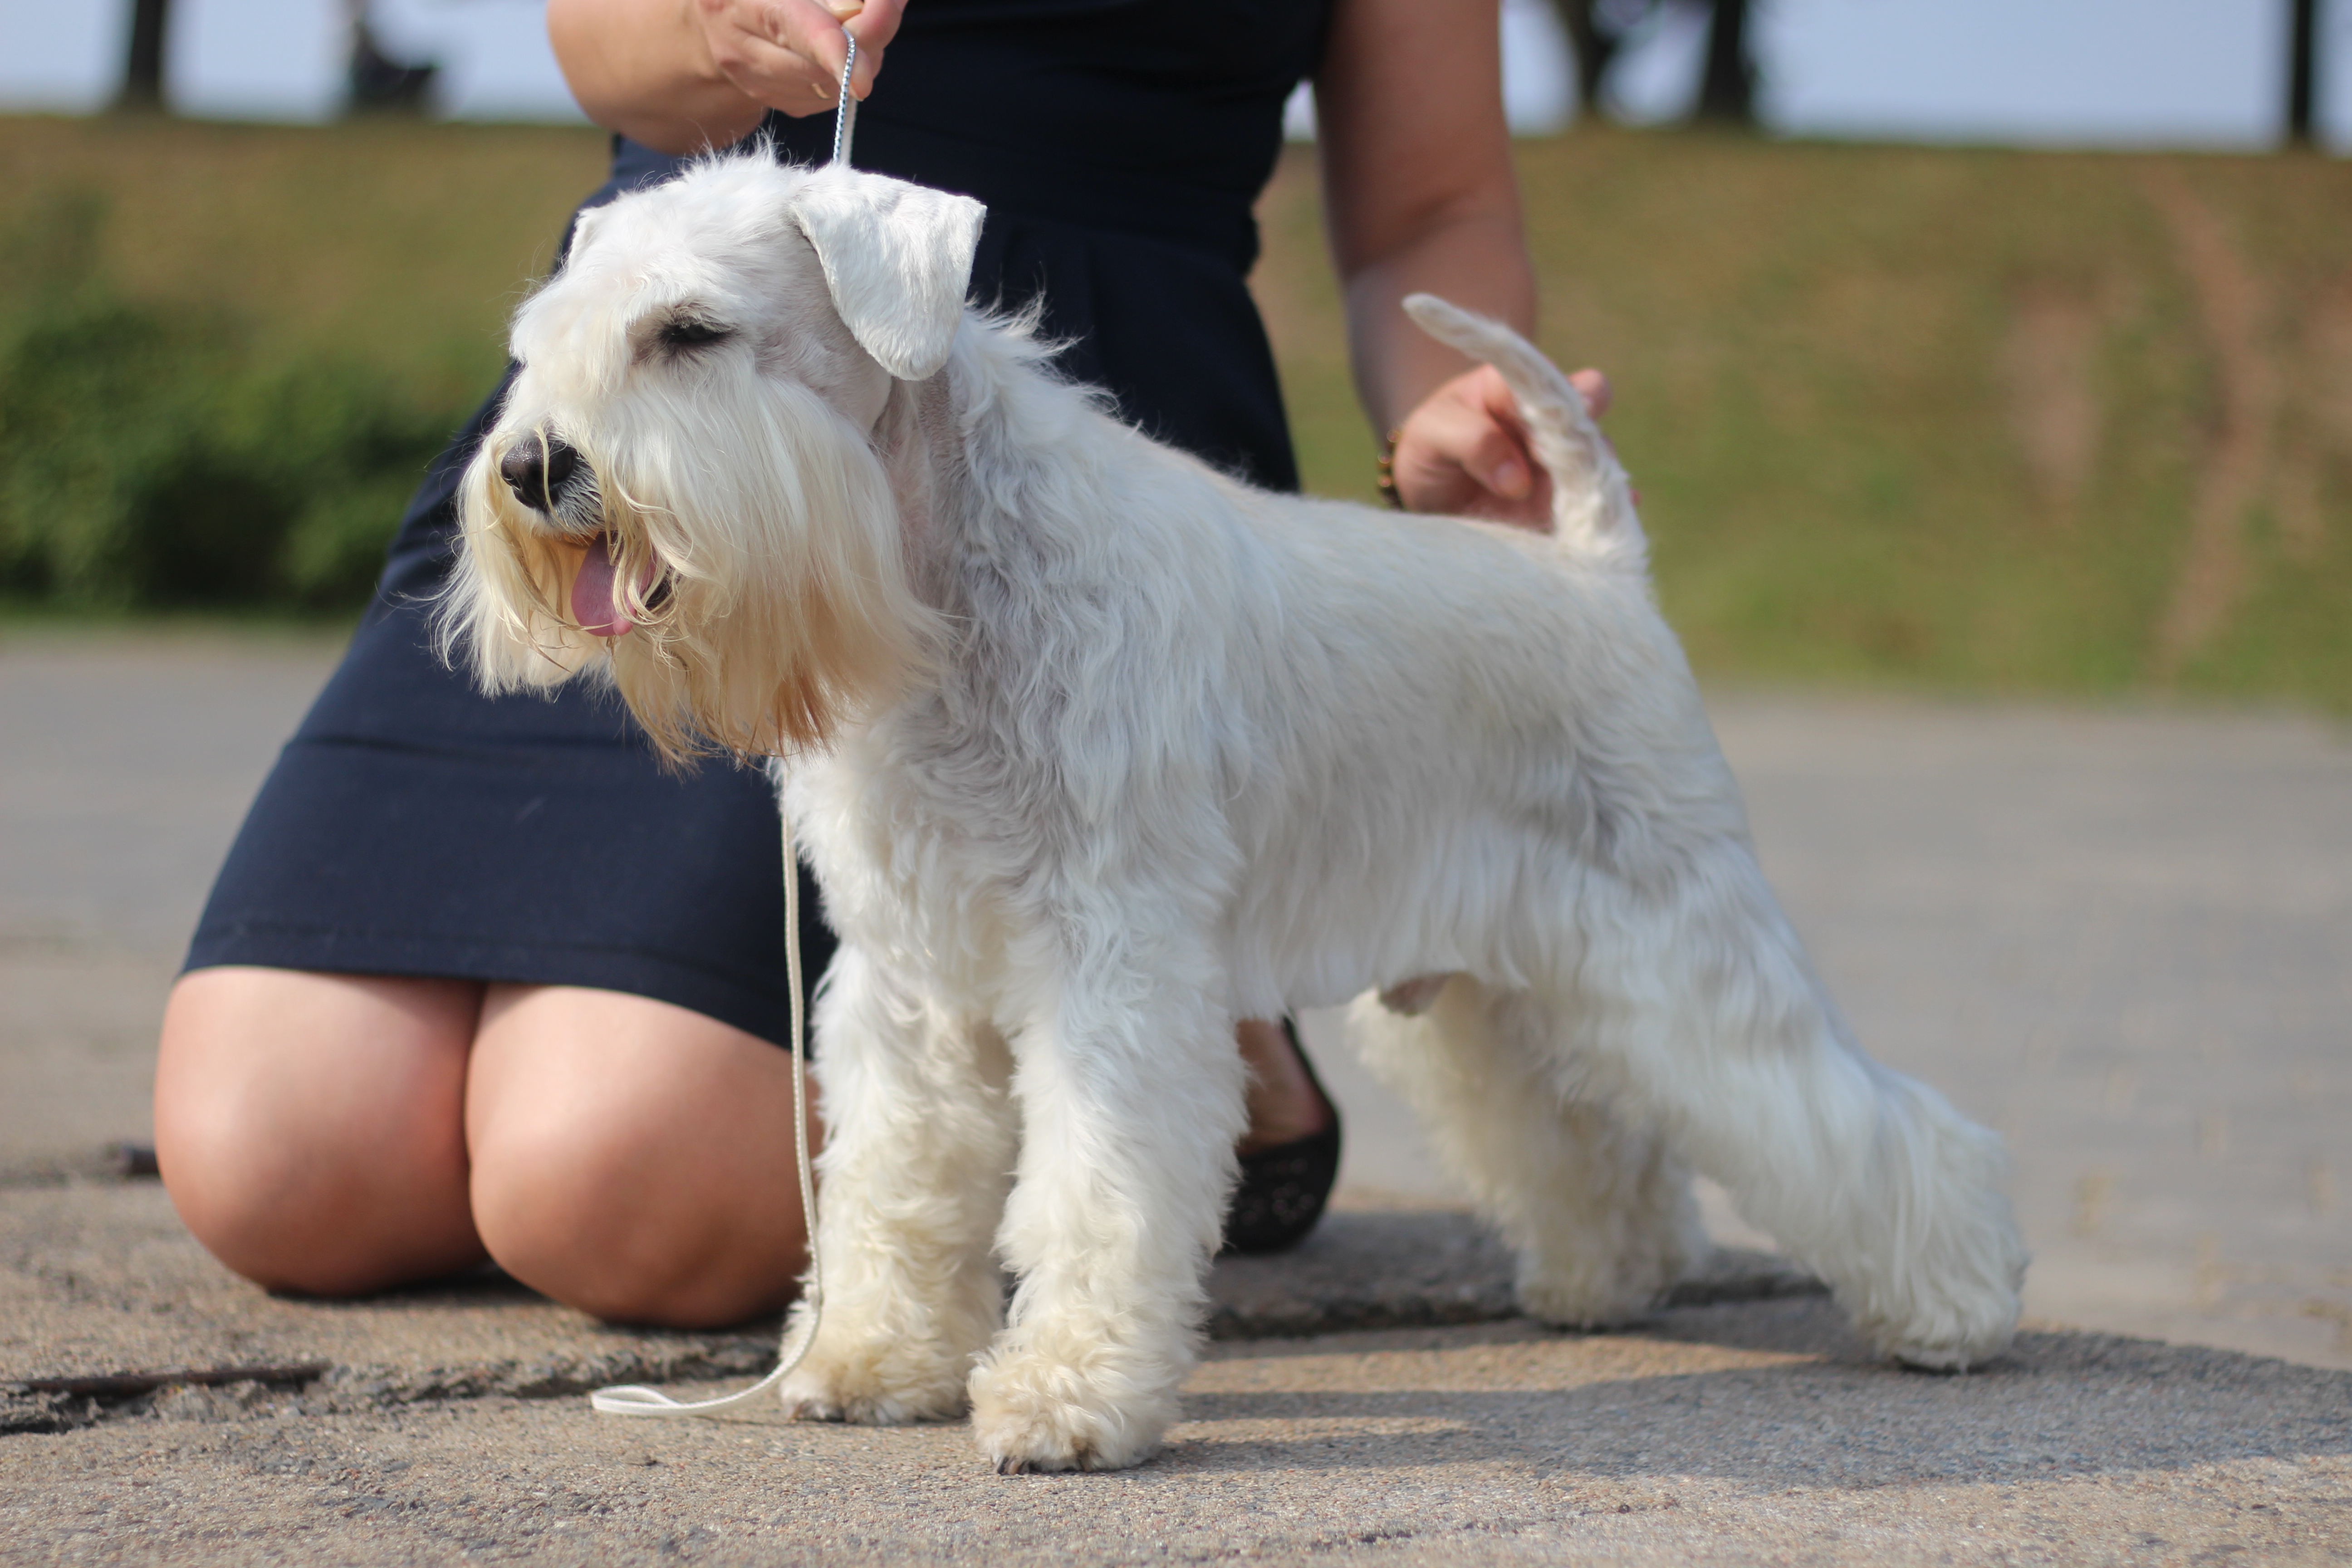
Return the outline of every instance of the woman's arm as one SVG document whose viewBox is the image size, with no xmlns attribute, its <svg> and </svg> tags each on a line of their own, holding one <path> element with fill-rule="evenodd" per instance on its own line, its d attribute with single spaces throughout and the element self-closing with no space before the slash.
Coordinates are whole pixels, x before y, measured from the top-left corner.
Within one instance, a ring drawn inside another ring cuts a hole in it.
<svg viewBox="0 0 2352 1568">
<path fill-rule="evenodd" d="M 851 92 L 862 100 L 868 93 L 906 0 L 547 0 L 547 26 L 557 59 L 576 99 L 593 121 L 663 152 L 683 154 L 729 145 L 752 132 L 770 107 L 798 117 L 830 110 L 851 35 L 860 49 Z"/>
<path fill-rule="evenodd" d="M 1424 289 L 1533 334 L 1537 297 L 1502 105 L 1496 0 L 1339 0 L 1316 91 L 1328 244 L 1344 289 L 1358 393 L 1379 429 L 1401 429 L 1393 466 L 1401 498 L 1412 509 L 1474 513 L 1542 525 L 1549 518 L 1548 485 L 1528 458 L 1524 434 L 1498 375 L 1468 364 L 1412 325 L 1400 308 L 1405 295 Z M 1605 382 L 1589 372 L 1577 378 L 1591 403 L 1605 403 Z"/>
</svg>

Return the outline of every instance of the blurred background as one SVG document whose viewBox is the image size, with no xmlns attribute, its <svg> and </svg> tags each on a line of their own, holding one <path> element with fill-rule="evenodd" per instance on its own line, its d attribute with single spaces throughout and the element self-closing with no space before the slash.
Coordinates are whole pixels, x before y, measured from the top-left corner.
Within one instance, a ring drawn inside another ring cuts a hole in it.
<svg viewBox="0 0 2352 1568">
<path fill-rule="evenodd" d="M 1665 602 L 1706 675 L 2086 696 L 2151 689 L 2342 706 L 2352 695 L 2352 4 L 2271 0 L 1513 0 L 1503 7 L 1507 86 L 1555 354 L 1609 367 L 1622 393 L 1612 431 L 1643 486 Z M 418 468 L 494 376 L 502 318 L 547 258 L 569 206 L 599 180 L 604 149 L 565 95 L 532 0 L 0 0 L 0 604 L 10 616 L 206 610 L 340 617 L 362 603 L 383 542 Z M 1313 489 L 1366 495 L 1373 446 L 1347 387 L 1335 298 L 1321 258 L 1309 151 L 1297 149 L 1267 199 L 1260 277 Z M 1312 100 L 1302 92 L 1291 130 L 1312 138 Z"/>
<path fill-rule="evenodd" d="M 1867 1044 L 2008 1133 L 2036 1262 L 2028 1304 L 2045 1316 L 2352 1366 L 2352 159 L 2351 0 L 1506 0 L 1507 85 L 1552 355 L 1609 369 L 1619 393 L 1608 427 L 1640 484 L 1662 596 L 1704 679 L 1770 871 Z M 504 318 L 549 262 L 569 210 L 603 179 L 607 146 L 567 99 L 530 0 L 0 0 L 0 1191 L 89 1175 L 107 1139 L 142 1137 L 159 1006 L 215 867 L 270 756 L 325 676 L 422 467 L 496 378 Z M 1316 205 L 1311 96 L 1298 99 L 1256 271 L 1311 490 L 1370 498 L 1376 442 L 1353 402 Z M 1349 1183 L 1424 1194 L 1443 1187 L 1403 1121 L 1335 1048 L 1318 1053 L 1350 1121 Z"/>
</svg>

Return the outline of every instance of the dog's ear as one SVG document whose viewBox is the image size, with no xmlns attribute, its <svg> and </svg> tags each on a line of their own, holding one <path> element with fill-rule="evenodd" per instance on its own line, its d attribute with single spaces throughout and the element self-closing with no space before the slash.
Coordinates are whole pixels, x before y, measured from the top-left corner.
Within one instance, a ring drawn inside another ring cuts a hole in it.
<svg viewBox="0 0 2352 1568">
<path fill-rule="evenodd" d="M 790 211 L 818 256 L 835 307 L 858 343 L 895 378 L 910 381 L 928 379 L 946 362 L 961 315 L 986 208 L 977 201 L 872 174 L 829 167 L 812 172 L 793 192 Z"/>
<path fill-rule="evenodd" d="M 565 258 L 583 248 L 590 241 L 592 235 L 607 216 L 604 206 L 583 208 L 575 216 L 564 252 Z"/>
</svg>

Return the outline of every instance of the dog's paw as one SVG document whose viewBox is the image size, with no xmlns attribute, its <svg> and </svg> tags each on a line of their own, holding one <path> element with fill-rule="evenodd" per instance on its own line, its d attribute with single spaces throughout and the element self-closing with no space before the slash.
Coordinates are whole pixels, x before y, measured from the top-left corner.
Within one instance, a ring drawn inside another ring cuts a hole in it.
<svg viewBox="0 0 2352 1568">
<path fill-rule="evenodd" d="M 1585 1330 L 1619 1328 L 1651 1318 L 1674 1286 L 1705 1269 L 1714 1251 L 1678 1165 L 1653 1158 L 1635 1164 L 1638 1179 L 1624 1185 L 1615 1205 L 1591 1205 L 1580 1212 L 1581 1225 L 1567 1223 L 1575 1215 L 1564 1205 L 1554 1209 L 1543 1234 L 1518 1253 L 1515 1291 L 1522 1310 L 1530 1317 L 1557 1327 Z M 1605 1190 L 1601 1178 L 1616 1173 L 1603 1166 L 1591 1184 L 1595 1192 Z M 1595 1140 L 1591 1151 L 1596 1154 L 1609 1145 Z"/>
<path fill-rule="evenodd" d="M 1914 1369 L 1942 1373 L 1960 1372 L 1983 1363 L 2004 1350 L 2013 1339 L 2021 1310 L 2020 1293 L 2015 1283 L 1996 1278 L 1930 1293 L 1915 1293 L 1895 1310 L 1886 1310 L 1895 1303 L 1880 1303 L 1875 1310 L 1864 1306 L 1854 1311 L 1855 1328 L 1875 1351 Z M 2022 1273 L 2021 1248 L 2018 1272 Z"/>
<path fill-rule="evenodd" d="M 1128 1386 L 1124 1404 L 1070 1367 L 1033 1353 L 1013 1353 L 984 1362 L 970 1379 L 972 1428 L 982 1453 L 1000 1474 L 1117 1469 L 1131 1467 L 1153 1456 L 1173 1415 L 1174 1399 Z"/>
<path fill-rule="evenodd" d="M 1633 1256 L 1607 1259 L 1584 1258 L 1549 1267 L 1523 1256 L 1516 1283 L 1517 1303 L 1528 1316 L 1550 1326 L 1578 1330 L 1603 1330 L 1625 1327 L 1653 1316 L 1664 1297 L 1693 1267 L 1686 1251 L 1679 1248 L 1643 1248 Z"/>
<path fill-rule="evenodd" d="M 2006 1201 L 1988 1173 L 1980 1168 L 1974 1183 L 1954 1180 L 1937 1193 L 1940 1206 L 1915 1205 L 1911 1213 L 1912 1244 L 1899 1268 L 1853 1268 L 1846 1258 L 1824 1258 L 1817 1267 L 1853 1315 L 1857 1331 L 1879 1352 L 1916 1369 L 1955 1373 L 1983 1363 L 2006 1349 L 2014 1335 L 2021 1307 L 2021 1289 L 2030 1258 Z"/>
<path fill-rule="evenodd" d="M 1856 1318 L 1856 1328 L 1876 1352 L 1915 1370 L 1939 1373 L 1958 1373 L 1979 1366 L 2006 1349 L 2013 1338 L 2019 1310 L 2015 1297 L 1968 1304 L 1969 1309 L 1936 1312 L 1928 1323 L 1913 1322 L 1901 1325 Z"/>
<path fill-rule="evenodd" d="M 1529 1318 L 1554 1328 L 1581 1331 L 1599 1331 L 1627 1327 L 1651 1317 L 1664 1288 L 1629 1287 L 1616 1281 L 1577 1281 L 1520 1279 L 1515 1291 L 1519 1308 Z"/>
<path fill-rule="evenodd" d="M 965 1409 L 964 1360 L 959 1364 L 936 1356 L 910 1354 L 905 1345 L 873 1344 L 838 1348 L 820 1342 L 808 1360 L 780 1384 L 779 1394 L 784 1412 L 793 1418 L 866 1425 L 898 1425 L 959 1418 Z"/>
</svg>

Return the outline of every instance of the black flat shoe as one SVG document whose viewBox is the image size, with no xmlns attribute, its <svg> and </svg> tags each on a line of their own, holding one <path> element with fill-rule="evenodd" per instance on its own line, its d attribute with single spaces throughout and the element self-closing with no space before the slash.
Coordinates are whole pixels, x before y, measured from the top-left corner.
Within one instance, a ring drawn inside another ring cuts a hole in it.
<svg viewBox="0 0 2352 1568">
<path fill-rule="evenodd" d="M 1293 1142 L 1239 1157 L 1240 1177 L 1223 1226 L 1223 1254 L 1261 1255 L 1285 1250 L 1297 1244 L 1312 1230 L 1323 1214 L 1336 1182 L 1341 1149 L 1341 1131 L 1338 1110 L 1320 1083 L 1302 1047 L 1293 1022 L 1286 1017 L 1281 1024 L 1292 1049 L 1329 1116 L 1323 1130 Z"/>
</svg>

